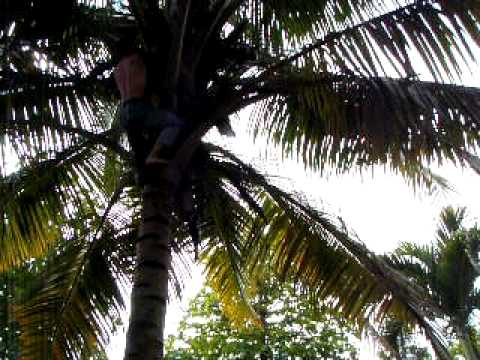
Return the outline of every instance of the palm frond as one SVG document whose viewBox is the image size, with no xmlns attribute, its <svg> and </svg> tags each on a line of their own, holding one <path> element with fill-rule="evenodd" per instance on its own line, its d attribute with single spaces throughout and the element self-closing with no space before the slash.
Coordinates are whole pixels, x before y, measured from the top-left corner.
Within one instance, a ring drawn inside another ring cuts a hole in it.
<svg viewBox="0 0 480 360">
<path fill-rule="evenodd" d="M 100 134 L 108 129 L 112 118 L 112 112 L 111 105 L 101 101 L 101 96 L 98 91 L 97 82 L 100 86 L 100 81 L 88 78 L 70 81 L 61 77 L 54 79 L 40 74 L 38 79 L 29 79 L 12 86 L 10 75 L 6 74 L 0 82 L 0 87 L 5 86 L 10 90 L 0 90 L 0 137 L 7 139 L 20 156 L 31 155 L 39 152 L 54 151 L 59 151 L 65 147 L 74 143 L 81 137 L 95 140 L 114 149 L 118 149 L 114 141 L 102 138 Z"/>
<path fill-rule="evenodd" d="M 480 247 L 480 229 L 476 226 L 473 228 L 468 230 L 465 241 L 467 256 L 468 256 L 472 266 L 476 272 L 477 276 L 480 276 L 480 263 L 479 259 Z"/>
<path fill-rule="evenodd" d="M 381 69 L 385 75 L 391 70 L 383 66 L 386 61 L 401 76 L 416 76 L 412 63 L 416 52 L 436 79 L 447 77 L 451 79 L 460 74 L 459 57 L 465 61 L 474 59 L 472 51 L 474 41 L 478 40 L 478 8 L 474 1 L 455 2 L 439 1 L 400 1 L 393 3 L 385 1 L 341 1 L 331 1 L 258 1 L 248 2 L 239 12 L 238 19 L 249 19 L 258 46 L 268 47 L 282 57 L 272 68 L 295 63 L 305 63 L 314 58 L 320 68 L 332 70 L 346 67 L 359 74 L 376 76 Z"/>
<path fill-rule="evenodd" d="M 88 359 L 99 351 L 104 352 L 104 348 L 115 329 L 120 318 L 120 314 L 124 309 L 123 296 L 118 285 L 126 283 L 127 278 L 133 272 L 133 247 L 135 234 L 128 219 L 124 218 L 115 207 L 124 189 L 120 186 L 110 199 L 100 219 L 89 207 L 77 207 L 78 216 L 72 219 L 61 228 L 63 237 L 46 257 L 37 261 L 42 261 L 41 271 L 31 281 L 26 283 L 30 289 L 22 289 L 15 305 L 14 315 L 21 328 L 20 337 L 23 359 L 37 358 L 40 353 L 46 358 L 61 359 L 67 358 L 78 359 Z M 90 228 L 97 228 L 96 232 L 92 232 Z"/>
<path fill-rule="evenodd" d="M 117 282 L 123 274 L 114 272 L 101 246 L 97 246 L 89 253 L 87 261 L 83 259 L 86 254 L 85 243 L 69 238 L 60 254 L 47 260 L 47 265 L 44 271 L 36 277 L 31 291 L 18 300 L 14 310 L 14 316 L 20 327 L 21 359 L 38 359 L 39 355 L 54 359 L 87 359 L 99 349 L 103 349 L 114 330 L 124 307 L 122 295 Z M 75 280 L 80 276 L 79 281 Z"/>
<path fill-rule="evenodd" d="M 476 89 L 458 86 L 417 81 L 386 78 L 366 78 L 350 75 L 328 76 L 302 71 L 260 85 L 258 91 L 271 95 L 257 110 L 252 118 L 256 134 L 264 135 L 268 142 L 280 146 L 285 154 L 300 159 L 310 168 L 323 170 L 327 166 L 332 166 L 339 171 L 344 171 L 356 166 L 387 164 L 394 170 L 406 175 L 410 172 L 418 174 L 423 162 L 429 163 L 446 159 L 460 161 L 463 149 L 475 146 L 479 141 L 479 126 L 480 92 Z"/>
<path fill-rule="evenodd" d="M 409 282 L 403 275 L 392 268 L 379 257 L 372 253 L 362 244 L 354 240 L 324 214 L 305 208 L 297 208 L 294 200 L 289 209 L 284 202 L 277 210 L 282 216 L 273 217 L 285 223 L 276 227 L 285 229 L 277 235 L 275 231 L 266 233 L 266 236 L 275 236 L 273 239 L 281 242 L 272 246 L 277 252 L 274 257 L 277 268 L 286 275 L 295 276 L 306 284 L 320 301 L 329 301 L 345 315 L 358 321 L 362 327 L 365 320 L 369 318 L 381 323 L 384 316 L 391 313 L 408 323 L 415 324 L 423 328 L 436 352 L 442 358 L 448 359 L 448 352 L 440 331 L 428 319 L 431 312 L 436 310 L 436 305 L 425 297 L 424 290 Z"/>
<path fill-rule="evenodd" d="M 3 20 L 5 28 L 0 33 L 0 132 L 2 152 L 6 152 L 8 138 L 9 150 L 15 150 L 19 157 L 32 156 L 44 151 L 59 151 L 75 142 L 80 136 L 92 139 L 116 151 L 123 151 L 120 146 L 103 134 L 112 124 L 113 105 L 116 101 L 115 88 L 111 75 L 114 65 L 111 60 L 108 42 L 113 33 L 120 31 L 119 27 L 128 26 L 128 17 L 117 13 L 112 9 L 102 9 L 80 4 L 75 0 L 61 1 L 56 6 L 61 20 L 52 23 L 49 13 L 51 9 L 38 1 L 25 2 L 21 0 L 17 5 L 5 4 L 7 14 Z M 74 22 L 67 19 L 75 18 Z M 36 26 L 40 29 L 30 28 Z"/>
<path fill-rule="evenodd" d="M 0 260 L 0 270 L 2 271 L 20 264 L 33 257 L 43 256 L 56 242 L 66 222 L 78 215 L 72 210 L 76 207 L 79 209 L 88 207 L 92 209 L 98 204 L 92 200 L 95 193 L 101 194 L 102 185 L 98 182 L 99 176 L 99 169 L 98 158 L 93 155 L 94 148 L 81 148 L 72 148 L 58 154 L 55 158 L 34 163 L 8 176 L 1 179 L 0 191 L 1 201 L 0 211 L 2 218 L 0 225 L 1 232 L 0 245 L 2 256 Z"/>
<path fill-rule="evenodd" d="M 469 152 L 464 152 L 463 155 L 463 157 L 470 166 L 476 173 L 480 175 L 480 158 L 474 154 Z"/>
<path fill-rule="evenodd" d="M 6 42 L 8 46 L 14 46 L 20 43 L 39 46 L 41 41 L 48 39 L 48 44 L 43 44 L 59 57 L 65 58 L 75 52 L 80 48 L 84 48 L 85 44 L 93 39 L 105 39 L 109 32 L 114 33 L 121 28 L 132 25 L 133 21 L 126 13 L 117 10 L 120 6 L 109 0 L 100 2 L 101 1 L 77 0 L 54 0 L 47 6 L 41 1 L 34 0 L 30 1 L 22 0 L 16 1 L 4 0 L 1 5 L 0 26 L 1 34 L 0 39 L 8 37 L 10 41 Z M 51 22 L 53 11 L 57 17 L 55 22 Z"/>
<path fill-rule="evenodd" d="M 216 152 L 220 165 L 211 164 L 210 168 L 217 169 L 225 175 L 221 177 L 227 181 L 229 177 L 242 177 L 255 190 L 255 198 L 261 206 L 263 215 L 259 215 L 247 202 L 243 203 L 246 214 L 234 233 L 242 236 L 234 240 L 245 261 L 244 274 L 261 274 L 263 268 L 269 267 L 280 276 L 298 279 L 308 287 L 319 302 L 329 302 L 345 315 L 362 323 L 364 319 L 372 318 L 379 322 L 385 313 L 393 312 L 401 318 L 425 327 L 436 344 L 438 353 L 447 352 L 438 332 L 433 325 L 423 319 L 426 315 L 424 309 L 436 310 L 435 305 L 427 300 L 422 289 L 412 284 L 402 275 L 389 266 L 384 260 L 372 253 L 361 243 L 352 239 L 342 226 L 325 213 L 317 211 L 305 205 L 305 200 L 286 193 L 268 182 L 266 178 L 228 152 L 217 148 Z M 207 254 L 207 259 L 213 261 L 206 266 L 212 271 L 225 256 L 214 258 Z M 223 278 L 222 285 L 234 294 L 239 288 L 235 288 Z M 236 202 L 223 200 L 223 209 L 230 209 Z M 226 175 L 227 172 L 235 172 L 239 175 Z M 253 278 L 247 278 L 246 285 Z M 222 246 L 215 241 L 215 246 Z"/>
<path fill-rule="evenodd" d="M 477 293 L 474 285 L 478 276 L 477 260 L 478 254 L 472 255 L 471 250 L 476 251 L 478 239 L 478 230 L 474 228 L 467 230 L 461 225 L 465 215 L 465 209 L 448 207 L 441 212 L 436 242 L 429 246 L 418 246 L 417 244 L 405 243 L 392 255 L 387 258 L 392 267 L 400 271 L 413 282 L 417 283 L 427 291 L 427 295 L 437 304 L 438 308 L 433 315 L 444 320 L 448 320 L 448 327 L 453 327 L 457 331 L 458 327 L 464 327 L 468 326 L 470 316 L 475 308 Z"/>
<path fill-rule="evenodd" d="M 258 317 L 250 303 L 248 291 L 250 285 L 246 278 L 246 269 L 243 251 L 242 236 L 247 230 L 251 218 L 247 208 L 243 207 L 233 195 L 226 185 L 219 182 L 216 187 L 210 187 L 204 212 L 204 216 L 208 219 L 202 229 L 202 235 L 206 241 L 200 256 L 206 267 L 206 274 L 207 282 L 218 294 L 226 314 L 240 326 L 246 326 L 253 324 L 258 325 Z"/>
<path fill-rule="evenodd" d="M 394 250 L 394 255 L 399 256 L 408 256 L 426 264 L 429 268 L 434 260 L 435 254 L 432 246 L 426 245 L 420 245 L 415 243 L 407 242 L 403 242 Z"/>
<path fill-rule="evenodd" d="M 437 295 L 448 316 L 456 316 L 467 321 L 472 309 L 467 300 L 474 290 L 474 284 L 477 277 L 477 274 L 470 261 L 466 248 L 465 233 L 457 233 L 452 236 L 449 241 L 442 243 L 438 242 L 439 252 L 437 259 L 437 263 L 434 270 L 433 293 Z"/>
</svg>

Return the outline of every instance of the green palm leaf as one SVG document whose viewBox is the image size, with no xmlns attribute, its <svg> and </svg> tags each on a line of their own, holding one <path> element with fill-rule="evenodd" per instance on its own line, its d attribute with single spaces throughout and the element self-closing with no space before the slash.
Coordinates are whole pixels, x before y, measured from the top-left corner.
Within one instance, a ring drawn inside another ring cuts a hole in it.
<svg viewBox="0 0 480 360">
<path fill-rule="evenodd" d="M 422 289 L 411 285 L 405 277 L 397 272 L 379 257 L 367 250 L 363 244 L 352 239 L 344 229 L 327 215 L 306 206 L 304 200 L 286 193 L 267 182 L 266 178 L 228 152 L 216 149 L 218 165 L 212 164 L 208 167 L 222 172 L 224 180 L 228 184 L 229 178 L 242 178 L 247 187 L 253 189 L 254 198 L 261 212 L 249 201 L 243 201 L 242 217 L 233 216 L 229 211 L 238 208 L 238 202 L 230 196 L 222 196 L 221 207 L 229 219 L 230 235 L 224 235 L 236 248 L 234 262 L 226 249 L 225 240 L 209 239 L 204 254 L 209 279 L 214 279 L 213 289 L 220 290 L 220 295 L 228 294 L 227 299 L 235 305 L 241 300 L 248 304 L 248 298 L 255 290 L 255 280 L 266 267 L 274 270 L 278 276 L 299 279 L 320 303 L 329 302 L 346 316 L 356 320 L 361 324 L 368 318 L 380 321 L 386 313 L 391 312 L 401 319 L 423 326 L 430 336 L 439 354 L 446 354 L 445 346 L 437 329 L 425 319 L 425 310 L 436 305 L 426 300 Z M 241 193 L 232 182 L 222 188 L 240 199 Z M 242 281 L 233 281 L 238 273 L 243 274 Z M 236 312 L 237 319 L 247 315 Z M 217 252 L 211 252 L 210 248 L 219 248 Z M 236 268 L 232 268 L 232 263 L 240 263 Z M 221 225 L 214 221 L 214 229 Z"/>
<path fill-rule="evenodd" d="M 59 151 L 81 139 L 94 141 L 125 155 L 125 151 L 105 131 L 114 125 L 112 121 L 114 108 L 112 104 L 115 99 L 115 89 L 113 80 L 110 76 L 114 65 L 111 61 L 108 46 L 109 36 L 123 26 L 129 27 L 127 17 L 117 14 L 111 9 L 102 9 L 80 4 L 75 1 L 60 1 L 56 6 L 60 17 L 65 13 L 63 21 L 46 23 L 44 4 L 38 1 L 26 2 L 22 1 L 14 5 L 9 2 L 5 3 L 6 13 L 0 24 L 4 28 L 0 35 L 0 124 L 1 150 L 5 152 L 13 147 L 20 158 L 34 156 L 40 152 Z M 30 29 L 28 24 L 37 24 L 42 29 Z M 74 23 L 67 19 L 76 18 Z"/>
<path fill-rule="evenodd" d="M 463 155 L 463 159 L 464 157 L 466 161 L 475 172 L 480 175 L 480 158 L 472 153 L 466 152 Z"/>
<path fill-rule="evenodd" d="M 256 133 L 265 135 L 269 142 L 280 146 L 286 154 L 296 157 L 311 168 L 322 169 L 329 165 L 343 171 L 358 166 L 386 163 L 394 170 L 406 174 L 415 166 L 421 166 L 422 162 L 440 161 L 444 158 L 458 160 L 462 155 L 463 148 L 474 146 L 478 141 L 480 93 L 477 89 L 434 83 L 386 78 L 367 78 L 343 75 L 338 76 L 318 74 L 302 71 L 264 83 L 258 90 L 271 96 L 257 111 L 253 118 Z"/>
<path fill-rule="evenodd" d="M 463 229 L 462 223 L 465 219 L 466 215 L 466 208 L 454 208 L 449 206 L 449 207 L 444 208 L 440 214 L 440 221 L 438 225 L 437 232 L 437 236 L 438 240 L 445 243 L 446 242 L 459 231 Z"/>
<path fill-rule="evenodd" d="M 74 218 L 78 215 L 72 212 L 72 207 L 95 208 L 98 204 L 90 199 L 93 193 L 98 193 L 102 188 L 99 182 L 98 167 L 99 158 L 92 156 L 93 148 L 74 147 L 60 153 L 53 159 L 32 163 L 30 167 L 25 168 L 2 179 L 0 188 L 2 221 L 1 226 L 1 237 L 2 257 L 0 261 L 0 269 L 3 271 L 13 266 L 18 265 L 33 257 L 41 256 L 54 245 L 60 234 L 62 226 L 70 219 Z"/>
<path fill-rule="evenodd" d="M 78 359 L 88 359 L 98 351 L 102 352 L 110 337 L 114 332 L 124 306 L 120 284 L 126 285 L 128 277 L 133 273 L 133 241 L 136 232 L 132 227 L 128 218 L 124 218 L 115 206 L 120 199 L 124 187 L 120 187 L 111 198 L 101 218 L 86 214 L 92 209 L 84 208 L 77 208 L 78 213 L 83 215 L 71 220 L 62 227 L 63 238 L 56 245 L 42 262 L 41 270 L 28 282 L 24 283 L 14 307 L 14 317 L 21 327 L 20 338 L 22 357 L 26 359 L 35 358 L 40 354 L 46 358 L 61 359 L 67 358 Z M 89 231 L 91 227 L 98 229 L 94 234 Z"/>
<path fill-rule="evenodd" d="M 439 306 L 431 313 L 431 318 L 448 319 L 448 324 L 464 344 L 468 344 L 468 331 L 471 314 L 476 307 L 476 299 L 478 295 L 474 285 L 478 276 L 476 248 L 478 241 L 478 231 L 477 227 L 467 230 L 463 227 L 462 222 L 465 217 L 465 208 L 454 209 L 450 206 L 442 210 L 440 221 L 437 231 L 437 241 L 430 246 L 419 246 L 415 244 L 407 243 L 402 244 L 389 259 L 391 266 L 399 270 L 413 282 L 417 283 L 427 291 L 427 295 Z"/>
<path fill-rule="evenodd" d="M 386 62 L 401 76 L 415 76 L 411 55 L 416 52 L 436 79 L 458 76 L 460 72 L 457 56 L 473 59 L 472 46 L 466 34 L 477 40 L 477 29 L 475 25 L 478 17 L 475 1 L 454 2 L 433 1 L 400 1 L 393 4 L 386 1 L 365 1 L 360 3 L 353 1 L 256 1 L 245 6 L 243 17 L 247 17 L 255 29 L 252 33 L 259 37 L 262 45 L 271 47 L 284 57 L 278 64 L 288 64 L 301 60 L 316 59 L 319 68 L 324 70 L 328 66 L 340 68 L 347 67 L 358 74 L 377 75 L 380 68 L 385 73 L 391 71 L 382 64 Z"/>
<path fill-rule="evenodd" d="M 258 325 L 258 318 L 249 301 L 249 285 L 246 279 L 246 268 L 242 245 L 242 236 L 247 230 L 251 221 L 249 211 L 239 203 L 226 185 L 218 182 L 216 187 L 210 187 L 208 194 L 208 200 L 204 210 L 207 219 L 202 229 L 202 236 L 204 240 L 201 256 L 206 267 L 207 282 L 218 294 L 224 306 L 224 312 L 240 326 L 247 326 L 253 322 Z"/>
<path fill-rule="evenodd" d="M 38 359 L 39 354 L 45 358 L 60 359 L 87 359 L 99 349 L 103 349 L 112 333 L 124 307 L 122 295 L 117 282 L 122 274 L 114 272 L 100 245 L 89 252 L 87 262 L 83 261 L 86 254 L 85 244 L 80 243 L 74 239 L 69 239 L 60 255 L 47 260 L 47 267 L 34 281 L 31 291 L 21 299 L 15 307 L 14 317 L 20 325 L 21 333 L 20 338 L 22 359 Z"/>
</svg>

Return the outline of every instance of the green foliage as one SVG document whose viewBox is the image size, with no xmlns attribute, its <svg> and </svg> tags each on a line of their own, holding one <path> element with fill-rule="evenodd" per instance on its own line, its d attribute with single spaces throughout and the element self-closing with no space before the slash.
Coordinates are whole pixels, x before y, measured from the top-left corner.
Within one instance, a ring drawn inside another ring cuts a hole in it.
<svg viewBox="0 0 480 360">
<path fill-rule="evenodd" d="M 462 223 L 466 215 L 465 208 L 455 209 L 447 206 L 440 214 L 440 221 L 437 231 L 437 240 L 429 246 L 423 246 L 412 243 L 403 243 L 391 257 L 391 264 L 414 282 L 428 291 L 428 295 L 437 305 L 436 311 L 429 316 L 433 319 L 440 318 L 447 321 L 447 328 L 461 340 L 463 347 L 472 345 L 472 353 L 478 353 L 477 343 L 472 334 L 473 319 L 474 312 L 478 307 L 480 296 L 479 289 L 474 285 L 479 275 L 478 268 L 478 245 L 480 241 L 480 231 L 476 225 L 468 229 L 464 227 Z M 469 353 L 469 358 L 473 355 Z"/>
<path fill-rule="evenodd" d="M 410 337 L 409 339 L 406 340 L 406 343 L 402 344 L 402 353 L 404 357 L 400 358 L 403 359 L 427 360 L 432 360 L 432 357 L 427 347 L 418 346 L 413 339 L 413 343 Z M 378 356 L 382 360 L 389 360 L 393 358 L 388 352 L 381 350 Z M 452 355 L 456 355 L 453 352 Z"/>
<path fill-rule="evenodd" d="M 20 336 L 23 359 L 37 359 L 39 348 L 46 358 L 61 359 L 65 349 L 70 349 L 67 353 L 69 359 L 86 359 L 104 348 L 108 338 L 114 331 L 117 320 L 123 307 L 123 300 L 114 275 L 108 265 L 99 248 L 95 248 L 88 255 L 88 260 L 84 261 L 85 253 L 81 245 L 72 240 L 56 257 L 47 260 L 49 265 L 29 284 L 31 286 L 15 308 L 14 315 L 22 330 Z M 82 272 L 78 269 L 83 266 Z"/>
<path fill-rule="evenodd" d="M 1 326 L 0 333 L 0 358 L 7 360 L 35 358 L 36 359 L 58 359 L 58 354 L 49 355 L 48 345 L 43 345 L 44 352 L 28 357 L 28 343 L 35 339 L 40 342 L 42 337 L 46 339 L 51 334 L 45 331 L 50 326 L 57 326 L 56 322 L 47 319 L 48 313 L 43 310 L 39 304 L 34 305 L 36 315 L 43 319 L 27 326 L 23 323 L 26 319 L 18 316 L 18 312 L 22 311 L 28 298 L 31 298 L 32 294 L 40 292 L 42 287 L 49 286 L 55 286 L 53 281 L 48 282 L 45 275 L 47 273 L 60 275 L 56 269 L 51 267 L 55 265 L 47 259 L 30 260 L 27 264 L 3 274 L 0 283 L 0 322 Z M 82 359 L 101 360 L 107 360 L 106 354 L 103 348 L 99 346 L 92 349 L 86 346 L 87 351 L 91 351 L 88 356 L 86 352 L 82 355 Z M 61 310 L 60 306 L 53 309 L 57 311 Z M 78 321 L 78 316 L 75 316 L 75 321 Z M 26 343 L 25 336 L 29 339 Z M 48 290 L 53 293 L 53 289 Z M 53 340 L 57 336 L 52 336 Z M 75 358 L 75 353 L 71 358 Z"/>
<path fill-rule="evenodd" d="M 441 212 L 441 220 L 437 232 L 437 241 L 430 246 L 421 246 L 409 243 L 402 244 L 394 253 L 398 257 L 394 261 L 395 265 L 420 284 L 428 288 L 431 295 L 439 305 L 445 315 L 451 318 L 453 322 L 459 321 L 464 324 L 468 323 L 469 318 L 476 306 L 478 291 L 475 287 L 475 281 L 479 275 L 476 269 L 475 252 L 471 253 L 472 246 L 479 242 L 480 230 L 475 226 L 467 230 L 461 225 L 465 215 L 465 209 L 455 209 L 448 207 Z"/>
<path fill-rule="evenodd" d="M 216 295 L 208 288 L 203 290 L 191 303 L 187 314 L 180 324 L 177 336 L 170 336 L 167 341 L 167 360 L 192 359 L 288 359 L 292 358 L 311 359 L 317 358 L 330 359 L 357 359 L 357 351 L 352 342 L 358 341 L 353 336 L 353 328 L 344 321 L 327 312 L 317 312 L 315 307 L 292 284 L 280 285 L 277 281 L 261 285 L 252 307 L 260 314 L 261 324 L 257 326 L 245 326 L 236 327 L 222 311 L 222 307 Z"/>
<path fill-rule="evenodd" d="M 65 359 L 64 352 L 69 359 L 105 359 L 105 346 L 110 335 L 114 333 L 123 307 L 123 300 L 119 286 L 124 279 L 127 269 L 118 258 L 119 246 L 112 240 L 119 235 L 110 225 L 105 225 L 102 235 L 92 243 L 85 243 L 89 236 L 85 226 L 94 225 L 94 218 L 80 226 L 76 221 L 63 228 L 64 236 L 45 257 L 29 261 L 24 265 L 4 273 L 5 281 L 5 291 L 0 298 L 1 305 L 0 314 L 2 326 L 9 329 L 8 336 L 2 336 L 10 355 L 15 350 L 22 359 Z"/>
<path fill-rule="evenodd" d="M 460 341 L 456 340 L 453 340 L 449 348 L 450 353 L 455 357 L 455 359 L 461 358 L 462 359 L 468 358 L 463 345 Z M 480 333 L 478 327 L 472 326 L 468 329 L 470 337 L 472 340 L 472 342 L 477 349 L 480 349 Z"/>
</svg>

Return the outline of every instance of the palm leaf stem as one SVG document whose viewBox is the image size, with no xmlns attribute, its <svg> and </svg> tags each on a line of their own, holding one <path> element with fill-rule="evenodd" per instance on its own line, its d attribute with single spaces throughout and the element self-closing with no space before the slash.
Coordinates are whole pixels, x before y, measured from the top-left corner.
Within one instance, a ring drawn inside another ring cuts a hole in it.
<svg viewBox="0 0 480 360">
<path fill-rule="evenodd" d="M 200 44 L 196 50 L 196 54 L 194 59 L 192 62 L 192 69 L 196 69 L 202 57 L 205 48 L 209 40 L 219 24 L 223 16 L 222 15 L 227 11 L 228 7 L 228 1 L 222 1 L 217 5 L 219 9 L 216 9 L 216 14 L 210 24 L 209 24 L 200 38 Z"/>
<path fill-rule="evenodd" d="M 173 50 L 172 59 L 173 72 L 171 79 L 167 79 L 167 83 L 172 85 L 172 90 L 177 88 L 180 72 L 184 50 L 184 45 L 188 20 L 191 9 L 191 0 L 186 0 L 183 18 L 178 34 L 175 38 Z"/>
</svg>

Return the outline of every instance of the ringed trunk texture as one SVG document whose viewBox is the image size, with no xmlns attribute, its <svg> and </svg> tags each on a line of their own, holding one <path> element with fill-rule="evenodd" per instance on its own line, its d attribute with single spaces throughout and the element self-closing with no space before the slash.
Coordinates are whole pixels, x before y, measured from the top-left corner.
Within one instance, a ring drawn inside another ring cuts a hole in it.
<svg viewBox="0 0 480 360">
<path fill-rule="evenodd" d="M 155 185 L 146 185 L 142 194 L 143 206 L 142 221 L 136 246 L 136 265 L 131 300 L 131 312 L 125 350 L 124 360 L 158 360 L 163 359 L 163 336 L 168 295 L 168 274 L 171 264 L 171 252 L 170 245 L 171 235 L 170 226 L 173 207 L 173 197 L 178 179 L 166 170 L 163 175 Z"/>
</svg>

